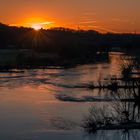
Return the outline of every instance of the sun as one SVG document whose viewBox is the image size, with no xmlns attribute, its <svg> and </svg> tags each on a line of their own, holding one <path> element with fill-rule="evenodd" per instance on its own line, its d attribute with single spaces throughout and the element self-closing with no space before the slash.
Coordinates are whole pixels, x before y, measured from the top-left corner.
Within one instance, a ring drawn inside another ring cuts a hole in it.
<svg viewBox="0 0 140 140">
<path fill-rule="evenodd" d="M 37 31 L 41 29 L 42 29 L 42 25 L 40 24 L 34 24 L 33 23 L 32 28 Z"/>
</svg>

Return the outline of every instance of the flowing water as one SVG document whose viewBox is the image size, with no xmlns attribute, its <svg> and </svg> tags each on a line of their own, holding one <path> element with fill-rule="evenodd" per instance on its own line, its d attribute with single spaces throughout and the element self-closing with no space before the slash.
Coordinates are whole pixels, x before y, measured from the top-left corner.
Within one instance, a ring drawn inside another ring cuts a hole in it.
<svg viewBox="0 0 140 140">
<path fill-rule="evenodd" d="M 24 70 L 24 72 L 5 72 L 0 73 L 0 138 L 2 140 L 59 140 L 57 139 L 66 140 L 88 140 L 93 139 L 97 140 L 106 139 L 114 139 L 118 140 L 126 137 L 127 134 L 122 133 L 124 132 L 116 131 L 99 132 L 95 135 L 89 135 L 84 132 L 81 126 L 83 122 L 84 116 L 88 114 L 89 109 L 91 105 L 99 106 L 105 103 L 101 102 L 91 102 L 93 98 L 97 99 L 101 99 L 109 96 L 107 92 L 104 92 L 96 90 L 91 90 L 84 88 L 73 88 L 77 85 L 95 82 L 95 83 L 103 79 L 113 75 L 118 76 L 120 75 L 120 71 L 122 60 L 123 54 L 118 53 L 116 54 L 110 54 L 110 62 L 88 65 L 80 65 L 76 67 L 72 68 L 65 69 L 56 67 L 42 70 L 43 69 L 31 70 Z M 137 140 L 140 136 L 139 130 L 135 130 L 128 136 L 133 140 Z"/>
</svg>

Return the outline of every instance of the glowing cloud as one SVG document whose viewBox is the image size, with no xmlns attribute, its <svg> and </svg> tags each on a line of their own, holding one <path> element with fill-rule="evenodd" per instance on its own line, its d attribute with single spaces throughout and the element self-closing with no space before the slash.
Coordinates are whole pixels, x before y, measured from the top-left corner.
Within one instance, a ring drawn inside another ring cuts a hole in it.
<svg viewBox="0 0 140 140">
<path fill-rule="evenodd" d="M 45 22 L 31 23 L 27 23 L 28 25 L 36 30 L 40 30 L 42 28 L 47 28 L 53 26 L 51 25 L 55 23 L 53 22 L 45 21 Z"/>
</svg>

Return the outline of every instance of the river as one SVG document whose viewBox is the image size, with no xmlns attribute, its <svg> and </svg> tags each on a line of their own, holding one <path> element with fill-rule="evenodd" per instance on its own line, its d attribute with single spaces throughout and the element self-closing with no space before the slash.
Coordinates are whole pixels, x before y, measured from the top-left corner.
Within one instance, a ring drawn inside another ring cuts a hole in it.
<svg viewBox="0 0 140 140">
<path fill-rule="evenodd" d="M 81 84 L 96 82 L 111 76 L 119 76 L 121 67 L 122 59 L 124 55 L 120 53 L 111 53 L 109 62 L 86 65 L 79 65 L 73 68 L 69 68 L 65 69 L 60 67 L 55 67 L 46 69 L 26 70 L 23 72 L 16 70 L 18 72 L 1 72 L 0 75 L 0 139 L 3 140 L 57 140 L 88 140 L 92 139 L 99 140 L 105 139 L 112 140 L 121 140 L 127 136 L 123 132 L 119 131 L 111 131 L 99 132 L 95 135 L 89 135 L 83 131 L 82 127 L 83 119 L 88 113 L 90 106 L 101 106 L 105 102 L 92 102 L 90 99 L 94 97 L 96 99 L 104 98 L 110 96 L 105 92 L 95 90 L 91 90 L 84 88 L 73 88 L 73 86 Z M 137 140 L 140 138 L 140 134 L 138 130 L 133 130 L 129 136 L 130 140 Z"/>
</svg>

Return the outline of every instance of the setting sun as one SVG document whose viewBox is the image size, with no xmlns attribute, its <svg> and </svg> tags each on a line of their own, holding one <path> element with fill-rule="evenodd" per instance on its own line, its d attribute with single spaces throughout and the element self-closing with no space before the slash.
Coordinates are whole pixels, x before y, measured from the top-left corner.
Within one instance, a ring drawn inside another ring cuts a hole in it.
<svg viewBox="0 0 140 140">
<path fill-rule="evenodd" d="M 41 24 L 33 24 L 32 27 L 33 29 L 38 31 L 39 30 L 43 27 L 42 26 Z"/>
</svg>

